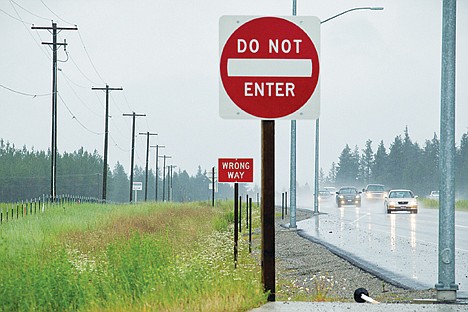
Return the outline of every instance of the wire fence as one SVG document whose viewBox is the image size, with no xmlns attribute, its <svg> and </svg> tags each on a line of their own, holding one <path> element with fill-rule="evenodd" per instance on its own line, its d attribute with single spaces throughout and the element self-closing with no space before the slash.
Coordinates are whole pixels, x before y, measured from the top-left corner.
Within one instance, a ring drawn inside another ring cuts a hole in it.
<svg viewBox="0 0 468 312">
<path fill-rule="evenodd" d="M 15 202 L 5 203 L 0 203 L 0 225 L 6 222 L 11 222 L 18 219 L 23 218 L 41 213 L 46 213 L 50 208 L 57 207 L 63 207 L 81 204 L 82 203 L 102 203 L 106 202 L 101 199 L 90 197 L 71 195 L 61 195 L 54 198 L 49 195 L 43 195 L 40 197 Z"/>
</svg>

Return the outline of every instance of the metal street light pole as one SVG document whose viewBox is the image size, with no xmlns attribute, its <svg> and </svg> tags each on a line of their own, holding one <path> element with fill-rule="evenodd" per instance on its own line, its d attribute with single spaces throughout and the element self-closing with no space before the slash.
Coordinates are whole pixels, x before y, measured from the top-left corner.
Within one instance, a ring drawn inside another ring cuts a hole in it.
<svg viewBox="0 0 468 312">
<path fill-rule="evenodd" d="M 291 120 L 291 134 L 290 167 L 290 223 L 289 227 L 292 229 L 297 229 L 296 220 L 296 120 Z M 296 16 L 297 5 L 297 1 L 293 0 L 292 16 Z"/>
<path fill-rule="evenodd" d="M 455 187 L 455 105 L 456 61 L 456 0 L 443 0 L 442 29 L 442 57 L 441 80 L 440 133 L 440 156 L 439 160 L 440 190 L 439 228 L 438 247 L 438 282 L 435 286 L 437 291 L 437 299 L 441 301 L 456 301 L 458 286 L 455 280 L 455 197 L 454 193 Z"/>
<path fill-rule="evenodd" d="M 290 191 L 290 228 L 297 228 L 296 221 L 296 120 L 291 120 L 291 146 Z M 314 214 L 318 214 L 318 193 L 319 185 L 318 181 L 319 163 L 319 118 L 316 119 L 315 140 L 315 158 L 314 165 L 315 169 L 314 178 Z M 356 8 L 349 9 L 333 16 L 322 21 L 321 24 L 325 23 L 335 18 L 352 11 L 363 10 L 383 10 L 383 7 L 358 7 Z M 296 0 L 293 0 L 293 15 L 296 16 Z"/>
<path fill-rule="evenodd" d="M 314 176 L 314 214 L 319 214 L 318 205 L 318 201 L 319 183 L 318 179 L 319 175 L 319 119 L 320 118 L 316 119 L 315 140 L 315 161 L 314 165 L 315 169 Z M 333 16 L 322 21 L 321 24 L 323 24 L 331 20 L 349 12 L 360 10 L 383 10 L 383 7 L 356 7 L 358 8 L 353 8 L 342 12 Z"/>
</svg>

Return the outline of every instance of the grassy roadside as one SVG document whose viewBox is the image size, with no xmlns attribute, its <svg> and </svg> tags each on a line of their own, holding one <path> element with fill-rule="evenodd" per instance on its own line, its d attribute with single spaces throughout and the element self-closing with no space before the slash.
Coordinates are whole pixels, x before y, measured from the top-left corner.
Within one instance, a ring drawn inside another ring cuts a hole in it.
<svg viewBox="0 0 468 312">
<path fill-rule="evenodd" d="M 239 243 L 239 265 L 234 269 L 232 254 L 232 204 L 220 203 L 215 209 L 203 203 L 176 204 L 172 203 L 151 203 L 133 205 L 105 205 L 87 204 L 50 209 L 46 214 L 40 214 L 2 224 L 0 228 L 0 311 L 53 311 L 62 310 L 85 311 L 243 311 L 264 303 L 266 298 L 262 290 L 258 261 L 248 254 L 248 245 Z M 254 220 L 259 223 L 259 216 Z"/>
<path fill-rule="evenodd" d="M 437 200 L 425 198 L 418 198 L 418 201 L 421 203 L 423 207 L 428 208 L 438 209 L 439 207 L 439 201 Z M 455 203 L 455 209 L 458 211 L 468 211 L 468 200 L 457 200 Z"/>
</svg>

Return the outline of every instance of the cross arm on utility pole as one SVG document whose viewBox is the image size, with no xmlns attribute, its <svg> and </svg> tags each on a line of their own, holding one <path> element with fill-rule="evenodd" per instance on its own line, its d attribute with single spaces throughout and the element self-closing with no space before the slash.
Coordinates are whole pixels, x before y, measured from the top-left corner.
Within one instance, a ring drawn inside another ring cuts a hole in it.
<svg viewBox="0 0 468 312">
<path fill-rule="evenodd" d="M 78 30 L 78 27 L 76 26 L 72 27 L 68 27 L 46 26 L 36 26 L 32 25 L 31 29 L 38 30 L 54 30 L 52 29 L 61 30 Z M 55 24 L 56 25 L 54 22 L 53 25 Z"/>
<path fill-rule="evenodd" d="M 131 113 L 133 114 L 124 113 L 123 116 L 130 117 L 134 117 L 132 116 L 137 117 L 145 117 L 146 115 L 147 114 L 143 114 Z"/>
<path fill-rule="evenodd" d="M 122 91 L 123 89 L 122 87 L 116 88 L 109 87 L 107 84 L 106 87 L 92 87 L 92 90 L 100 90 L 111 91 L 118 90 Z"/>
</svg>

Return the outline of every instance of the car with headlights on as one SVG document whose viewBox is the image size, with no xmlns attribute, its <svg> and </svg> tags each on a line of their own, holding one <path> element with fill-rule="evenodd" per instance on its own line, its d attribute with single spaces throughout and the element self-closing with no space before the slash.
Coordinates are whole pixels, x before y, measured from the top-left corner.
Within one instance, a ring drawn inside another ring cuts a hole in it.
<svg viewBox="0 0 468 312">
<path fill-rule="evenodd" d="M 417 200 L 418 196 L 415 196 L 411 190 L 403 189 L 397 189 L 393 190 L 390 190 L 384 201 L 384 206 L 388 214 L 389 213 L 399 211 L 408 211 L 415 214 L 418 212 L 418 204 Z"/>
<path fill-rule="evenodd" d="M 368 184 L 362 191 L 366 199 L 384 199 L 387 194 L 384 185 L 380 184 Z"/>
<path fill-rule="evenodd" d="M 336 191 L 336 203 L 339 208 L 342 206 L 347 205 L 355 205 L 356 207 L 360 207 L 361 205 L 361 198 L 360 191 L 359 191 L 354 187 L 346 186 L 348 187 L 341 187 L 337 193 Z"/>
<path fill-rule="evenodd" d="M 335 196 L 336 194 L 336 188 L 331 186 L 329 187 L 323 187 L 323 191 L 324 190 L 328 191 L 331 196 Z"/>
<path fill-rule="evenodd" d="M 319 191 L 318 195 L 319 193 L 318 199 L 319 201 L 323 201 L 327 200 L 331 198 L 330 192 L 327 190 L 322 190 L 324 189 L 320 190 Z"/>
</svg>

